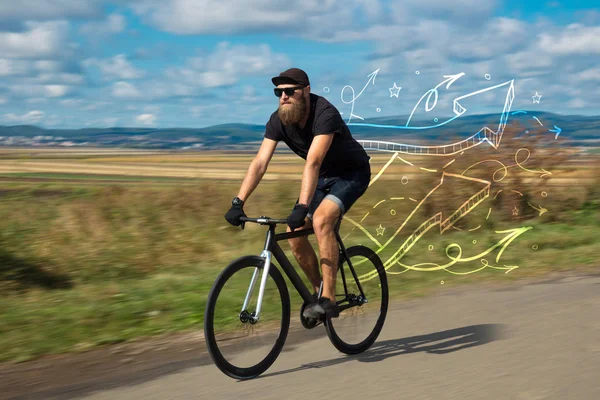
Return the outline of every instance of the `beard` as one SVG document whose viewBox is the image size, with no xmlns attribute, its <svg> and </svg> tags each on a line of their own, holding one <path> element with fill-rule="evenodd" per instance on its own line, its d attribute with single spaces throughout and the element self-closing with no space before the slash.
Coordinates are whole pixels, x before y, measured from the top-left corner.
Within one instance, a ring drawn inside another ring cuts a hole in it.
<svg viewBox="0 0 600 400">
<path fill-rule="evenodd" d="M 293 124 L 297 124 L 305 118 L 306 114 L 306 100 L 303 95 L 299 100 L 290 99 L 290 103 L 283 105 L 279 105 L 278 113 L 283 125 L 287 126 Z"/>
</svg>

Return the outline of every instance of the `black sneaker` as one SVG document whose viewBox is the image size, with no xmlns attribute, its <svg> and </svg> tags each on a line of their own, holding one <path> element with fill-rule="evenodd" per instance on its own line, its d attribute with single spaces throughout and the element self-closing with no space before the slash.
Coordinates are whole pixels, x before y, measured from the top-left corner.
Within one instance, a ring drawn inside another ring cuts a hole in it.
<svg viewBox="0 0 600 400">
<path fill-rule="evenodd" d="M 335 318 L 339 316 L 339 308 L 337 304 L 329 299 L 325 297 L 320 297 L 317 302 L 310 305 L 305 308 L 303 315 L 306 318 L 320 319 L 321 317 L 326 316 L 329 318 Z"/>
</svg>

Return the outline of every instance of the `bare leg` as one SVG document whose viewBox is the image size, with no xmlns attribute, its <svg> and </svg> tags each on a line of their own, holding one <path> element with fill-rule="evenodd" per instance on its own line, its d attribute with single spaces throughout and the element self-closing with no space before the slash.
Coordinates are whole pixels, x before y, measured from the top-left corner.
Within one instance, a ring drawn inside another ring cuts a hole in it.
<svg viewBox="0 0 600 400">
<path fill-rule="evenodd" d="M 326 297 L 335 302 L 335 296 L 336 278 L 339 255 L 339 248 L 336 239 L 334 229 L 336 223 L 340 216 L 341 212 L 337 204 L 328 199 L 324 199 L 317 209 L 314 216 L 314 226 L 319 248 L 323 278 L 323 288 L 322 297 Z"/>
<path fill-rule="evenodd" d="M 321 278 L 318 266 L 318 260 L 315 252 L 306 235 L 305 236 L 288 240 L 293 254 L 312 285 L 315 293 L 318 293 L 320 288 Z M 313 226 L 311 220 L 307 218 L 305 226 L 299 229 L 301 230 L 305 229 L 309 229 Z M 288 226 L 287 231 L 288 232 L 292 231 Z"/>
</svg>

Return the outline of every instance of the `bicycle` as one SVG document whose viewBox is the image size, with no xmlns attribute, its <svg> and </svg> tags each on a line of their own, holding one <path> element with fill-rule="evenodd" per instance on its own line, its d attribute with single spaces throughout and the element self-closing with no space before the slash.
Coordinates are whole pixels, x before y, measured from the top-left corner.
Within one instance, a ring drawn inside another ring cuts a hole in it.
<svg viewBox="0 0 600 400">
<path fill-rule="evenodd" d="M 364 352 L 374 343 L 381 331 L 386 317 L 389 302 L 387 276 L 381 260 L 373 250 L 361 245 L 345 248 L 339 233 L 342 217 L 336 222 L 335 233 L 340 253 L 336 283 L 336 301 L 340 310 L 340 316 L 333 319 L 323 318 L 318 321 L 302 317 L 305 307 L 316 300 L 302 280 L 279 245 L 279 241 L 314 234 L 313 228 L 275 234 L 276 224 L 287 224 L 286 219 L 275 219 L 262 216 L 258 218 L 241 217 L 243 230 L 246 221 L 268 226 L 264 248 L 260 256 L 251 255 L 238 258 L 232 262 L 219 274 L 209 293 L 205 313 L 204 324 L 205 342 L 210 355 L 216 366 L 228 376 L 241 380 L 255 378 L 267 370 L 275 361 L 282 350 L 288 334 L 291 316 L 289 291 L 282 274 L 272 263 L 273 255 L 304 302 L 300 309 L 300 320 L 304 328 L 311 329 L 323 324 L 331 342 L 340 352 L 351 355 Z M 259 345 L 245 345 L 241 343 L 243 338 L 258 341 Z M 261 271 L 258 295 L 253 294 Z M 241 282 L 225 287 L 240 276 Z M 242 333 L 233 333 L 233 327 L 242 328 Z M 367 326 L 366 334 L 355 332 Z M 216 316 L 216 312 L 221 310 L 226 314 Z M 269 323 L 268 318 L 276 318 L 275 322 Z M 349 321 L 349 332 L 344 331 Z M 366 319 L 375 323 L 364 323 Z M 222 329 L 223 333 L 215 332 Z"/>
</svg>

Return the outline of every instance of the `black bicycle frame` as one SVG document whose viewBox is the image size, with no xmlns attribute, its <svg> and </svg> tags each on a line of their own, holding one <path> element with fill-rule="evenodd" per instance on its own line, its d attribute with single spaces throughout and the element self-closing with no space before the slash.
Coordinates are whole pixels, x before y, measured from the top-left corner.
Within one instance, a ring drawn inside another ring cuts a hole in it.
<svg viewBox="0 0 600 400">
<path fill-rule="evenodd" d="M 267 234 L 264 249 L 271 252 L 298 292 L 304 301 L 308 304 L 312 303 L 314 300 L 309 290 L 302 280 L 278 243 L 279 241 L 286 240 L 309 235 L 315 233 L 313 228 L 283 233 L 275 234 L 275 224 L 270 224 Z M 340 219 L 337 223 L 334 230 L 341 255 L 348 263 L 350 269 L 359 289 L 361 295 L 364 299 L 365 296 L 355 271 L 347 254 L 346 249 L 339 234 Z M 347 294 L 347 286 L 343 266 L 340 270 L 344 287 L 345 294 Z M 343 265 L 340 259 L 339 266 Z"/>
</svg>

